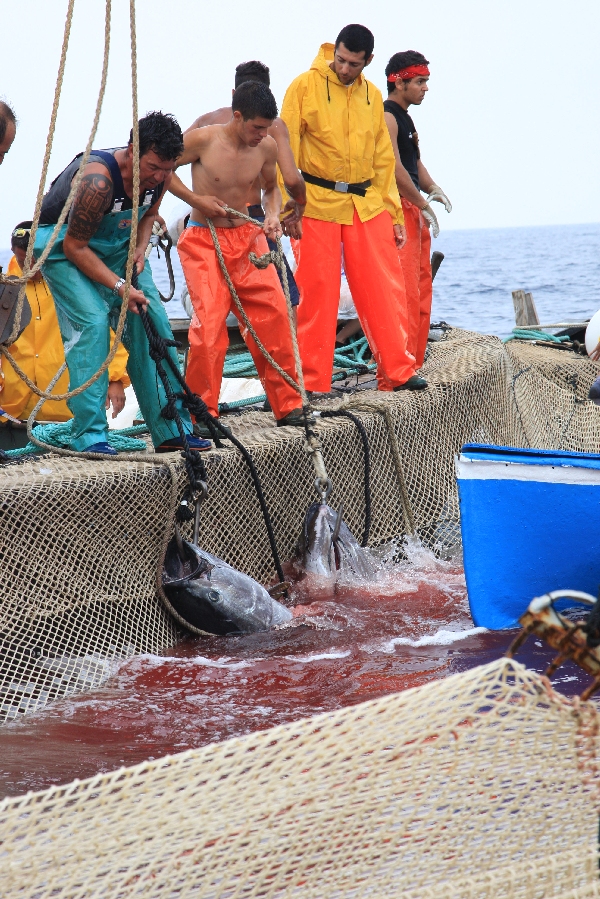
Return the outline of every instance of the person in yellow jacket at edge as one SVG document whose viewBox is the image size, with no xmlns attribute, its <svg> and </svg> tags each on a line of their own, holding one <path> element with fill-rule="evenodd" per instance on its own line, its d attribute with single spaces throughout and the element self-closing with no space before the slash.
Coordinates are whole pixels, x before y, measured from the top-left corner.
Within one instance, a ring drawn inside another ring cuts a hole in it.
<svg viewBox="0 0 600 899">
<path fill-rule="evenodd" d="M 27 284 L 26 290 L 32 314 L 31 321 L 14 344 L 8 348 L 19 366 L 39 388 L 45 390 L 53 377 L 66 360 L 53 298 L 43 275 L 39 271 Z M 0 423 L 6 421 L 5 413 L 19 420 L 27 420 L 39 399 L 20 378 L 6 359 L 0 356 Z M 106 408 L 112 406 L 114 419 L 125 405 L 125 389 L 130 383 L 126 370 L 128 354 L 121 344 L 109 368 L 109 383 Z M 31 221 L 25 221 L 16 226 L 11 235 L 11 248 L 14 255 L 8 264 L 7 275 L 21 276 L 30 235 Z M 37 420 L 56 422 L 70 420 L 73 416 L 65 401 L 45 401 L 37 416 Z M 69 375 L 67 369 L 52 390 L 58 394 L 67 392 L 69 388 Z"/>
<path fill-rule="evenodd" d="M 293 242 L 298 264 L 295 275 L 301 297 L 298 309 L 298 338 L 307 390 L 319 392 L 330 391 L 340 288 L 342 245 L 346 275 L 361 323 L 376 364 L 379 390 L 420 389 L 427 387 L 427 381 L 415 374 L 416 361 L 407 348 L 408 320 L 404 280 L 398 252 L 405 242 L 404 218 L 395 178 L 395 157 L 385 119 L 381 92 L 364 77 L 363 71 L 373 58 L 374 38 L 368 28 L 354 23 L 343 28 L 334 44 L 323 44 L 309 71 L 296 78 L 286 92 L 280 116 L 288 127 L 294 157 L 307 185 L 307 202 L 301 240 Z"/>
</svg>

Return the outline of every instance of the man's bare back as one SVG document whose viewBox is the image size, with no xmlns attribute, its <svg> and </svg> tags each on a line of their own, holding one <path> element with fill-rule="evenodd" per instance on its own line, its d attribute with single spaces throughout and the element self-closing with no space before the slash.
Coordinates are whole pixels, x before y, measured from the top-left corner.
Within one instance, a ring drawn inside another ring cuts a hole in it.
<svg viewBox="0 0 600 899">
<path fill-rule="evenodd" d="M 192 167 L 192 191 L 188 190 L 175 174 L 169 187 L 171 192 L 192 206 L 193 219 L 205 225 L 208 216 L 216 227 L 237 227 L 245 224 L 242 219 L 224 212 L 224 205 L 246 214 L 248 204 L 252 203 L 254 185 L 257 180 L 264 185 L 264 205 L 266 215 L 264 229 L 267 236 L 279 236 L 281 232 L 278 215 L 281 204 L 281 197 L 276 181 L 277 143 L 266 133 L 271 122 L 260 118 L 244 120 L 240 113 L 230 113 L 227 124 L 215 124 L 189 130 L 184 134 L 184 151 L 178 162 L 178 167 L 190 163 Z"/>
</svg>

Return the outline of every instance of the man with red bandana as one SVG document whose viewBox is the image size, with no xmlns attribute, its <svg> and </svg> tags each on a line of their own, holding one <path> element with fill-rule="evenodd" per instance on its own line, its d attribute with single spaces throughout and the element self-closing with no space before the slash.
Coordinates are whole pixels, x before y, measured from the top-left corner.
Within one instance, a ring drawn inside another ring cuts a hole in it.
<svg viewBox="0 0 600 899">
<path fill-rule="evenodd" d="M 407 242 L 400 252 L 407 296 L 408 312 L 408 350 L 416 359 L 418 368 L 423 364 L 429 329 L 432 298 L 432 280 L 430 256 L 430 227 L 435 238 L 439 235 L 439 227 L 436 216 L 429 204 L 434 200 L 443 204 L 449 213 L 452 208 L 450 200 L 430 176 L 421 159 L 417 132 L 408 111 L 409 106 L 421 104 L 428 89 L 429 70 L 428 62 L 422 54 L 416 51 L 405 51 L 393 55 L 385 68 L 388 88 L 388 99 L 384 102 L 385 116 L 394 149 L 396 161 L 396 181 L 401 198 L 407 233 Z M 421 191 L 428 193 L 426 199 L 422 196 Z"/>
</svg>

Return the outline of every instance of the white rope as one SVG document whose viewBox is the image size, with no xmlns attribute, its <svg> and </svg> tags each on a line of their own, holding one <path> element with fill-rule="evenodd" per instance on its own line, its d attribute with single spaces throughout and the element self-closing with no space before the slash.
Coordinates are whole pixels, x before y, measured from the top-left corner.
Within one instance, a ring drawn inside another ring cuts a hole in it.
<svg viewBox="0 0 600 899">
<path fill-rule="evenodd" d="M 33 430 L 35 419 L 45 400 L 57 400 L 68 399 L 83 392 L 101 376 L 112 360 L 120 343 L 126 317 L 133 270 L 133 259 L 136 247 L 137 235 L 139 199 L 139 129 L 137 87 L 137 52 L 135 30 L 135 0 L 130 0 L 131 56 L 133 120 L 133 198 L 131 231 L 126 268 L 126 281 L 119 319 L 115 335 L 115 341 L 107 358 L 95 375 L 78 388 L 65 394 L 54 395 L 50 392 L 66 368 L 66 363 L 61 367 L 48 386 L 47 391 L 40 391 L 26 376 L 23 378 L 40 398 L 27 422 L 27 430 L 30 441 L 42 449 L 59 455 L 93 459 L 107 459 L 106 454 L 83 452 L 62 448 L 47 444 L 35 437 Z M 94 124 L 86 152 L 88 157 L 98 123 L 102 98 L 105 90 L 110 38 L 110 22 L 111 0 L 106 0 L 105 47 L 102 81 Z M 156 464 L 159 460 L 155 453 L 120 453 L 116 456 L 110 456 L 111 461 L 144 461 Z M 79 173 L 83 174 L 83 170 L 80 166 Z M 4 347 L 0 346 L 0 350 L 4 351 Z"/>
<path fill-rule="evenodd" d="M 101 82 L 92 129 L 77 174 L 73 180 L 69 195 L 52 234 L 44 251 L 33 267 L 28 269 L 28 260 L 33 252 L 36 231 L 40 215 L 46 174 L 42 176 L 22 279 L 28 280 L 35 275 L 49 254 L 61 228 L 65 221 L 84 174 L 98 126 L 107 81 L 110 39 L 112 0 L 106 0 L 104 54 Z M 7 359 L 17 374 L 34 394 L 47 400 L 58 401 L 67 400 L 87 389 L 104 373 L 112 361 L 120 345 L 125 322 L 129 294 L 130 278 L 126 285 L 114 341 L 109 354 L 100 368 L 89 380 L 79 387 L 66 393 L 53 395 L 47 391 L 42 391 L 19 366 L 4 344 L 0 344 L 0 351 Z M 57 80 L 57 86 L 43 168 L 47 173 L 47 165 L 50 155 L 56 120 L 58 101 L 62 85 L 70 25 L 69 18 L 65 28 L 65 35 Z M 25 288 L 25 283 L 18 298 L 13 331 L 7 343 L 13 343 L 20 324 Z M 72 19 L 74 0 L 70 1 L 69 11 Z"/>
</svg>

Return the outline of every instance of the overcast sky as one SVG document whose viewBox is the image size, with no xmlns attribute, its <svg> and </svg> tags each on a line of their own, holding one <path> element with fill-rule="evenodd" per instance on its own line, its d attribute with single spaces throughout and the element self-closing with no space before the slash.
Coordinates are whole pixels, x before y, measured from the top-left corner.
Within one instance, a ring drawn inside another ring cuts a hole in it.
<svg viewBox="0 0 600 899">
<path fill-rule="evenodd" d="M 142 112 L 158 108 L 175 114 L 184 128 L 198 115 L 229 102 L 235 65 L 256 57 L 271 66 L 272 87 L 280 105 L 289 81 L 309 67 L 323 41 L 333 41 L 343 25 L 356 21 L 368 26 L 375 34 L 375 57 L 366 74 L 385 93 L 384 66 L 393 52 L 417 48 L 430 59 L 430 91 L 422 106 L 413 111 L 426 167 L 455 204 L 451 216 L 440 210 L 442 228 L 477 228 L 591 222 L 599 221 L 600 180 L 598 174 L 600 54 L 596 48 L 600 27 L 600 2 L 593 0 L 432 0 L 426 3 L 303 0 L 299 3 L 206 2 L 202 0 L 138 0 L 139 107 Z M 0 93 L 13 104 L 19 119 L 18 137 L 0 169 L 0 248 L 9 244 L 11 227 L 32 215 L 48 127 L 67 4 L 65 0 L 28 0 L 1 5 Z M 101 72 L 104 0 L 77 0 L 65 83 L 49 177 L 53 178 L 85 145 L 92 121 Z M 131 124 L 128 1 L 114 0 L 109 83 L 96 144 L 97 148 L 125 144 Z M 166 219 L 178 201 L 170 196 L 162 203 Z"/>
</svg>

